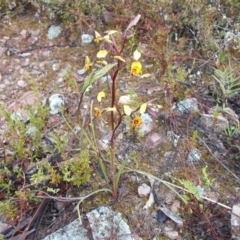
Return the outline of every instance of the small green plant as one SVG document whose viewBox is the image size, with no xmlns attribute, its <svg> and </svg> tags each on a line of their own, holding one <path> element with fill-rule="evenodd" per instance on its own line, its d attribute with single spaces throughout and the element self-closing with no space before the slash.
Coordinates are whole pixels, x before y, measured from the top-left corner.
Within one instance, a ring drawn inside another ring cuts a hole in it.
<svg viewBox="0 0 240 240">
<path fill-rule="evenodd" d="M 198 136 L 199 134 L 197 130 L 194 130 L 190 139 L 191 141 L 192 146 L 195 146 L 197 141 Z"/>
<path fill-rule="evenodd" d="M 220 95 L 223 101 L 223 103 L 225 103 L 227 99 L 233 97 L 239 93 L 240 93 L 240 77 L 235 77 L 234 74 L 233 69 L 230 67 L 228 67 L 223 70 L 223 71 L 219 69 L 214 69 L 214 74 L 213 76 L 216 81 L 218 84 L 218 86 L 216 88 L 217 93 Z"/>
<path fill-rule="evenodd" d="M 236 136 L 236 135 L 240 133 L 240 131 L 238 127 L 233 125 L 228 124 L 227 128 L 224 129 L 225 134 L 230 137 Z"/>
<path fill-rule="evenodd" d="M 179 179 L 173 176 L 169 173 L 164 174 L 169 177 L 173 183 L 177 182 L 184 187 L 182 189 L 188 193 L 192 194 L 198 201 L 202 196 L 202 194 L 204 190 L 203 188 L 199 186 L 195 186 L 192 181 L 185 179 Z M 206 166 L 202 168 L 201 176 L 201 180 L 202 180 L 204 184 L 203 185 L 204 188 L 209 189 L 212 184 L 213 179 L 212 181 L 209 177 L 209 175 L 207 172 L 207 166 Z M 187 196 L 186 194 L 182 196 L 183 201 L 186 203 L 189 201 L 189 196 Z M 173 184 L 172 185 L 178 188 L 182 188 Z"/>
<path fill-rule="evenodd" d="M 12 220 L 16 218 L 14 217 L 16 217 L 18 213 L 16 204 L 12 201 L 8 199 L 9 200 L 3 200 L 5 201 L 1 200 L 0 203 L 0 211 L 1 215 L 5 216 L 7 219 L 11 219 Z"/>
<path fill-rule="evenodd" d="M 19 114 L 11 112 L 2 108 L 1 112 L 8 123 L 8 127 L 5 131 L 4 140 L 6 142 L 1 150 L 3 159 L 0 163 L 0 188 L 3 199 L 0 205 L 0 214 L 2 213 L 8 218 L 13 219 L 18 208 L 23 212 L 28 211 L 27 202 L 31 202 L 37 204 L 36 192 L 43 191 L 57 193 L 57 188 L 60 183 L 71 184 L 75 186 L 79 186 L 87 182 L 91 174 L 91 170 L 89 162 L 89 154 L 88 150 L 84 150 L 72 158 L 67 157 L 66 153 L 67 139 L 65 135 L 59 135 L 55 130 L 47 135 L 51 140 L 52 144 L 48 146 L 43 142 L 43 135 L 46 125 L 47 117 L 49 114 L 49 108 L 37 102 L 35 105 L 28 105 L 18 110 Z M 19 189 L 19 183 L 23 185 Z M 11 208 L 11 210 L 5 210 Z"/>
<path fill-rule="evenodd" d="M 202 178 L 204 182 L 204 186 L 207 188 L 210 188 L 211 184 L 211 179 L 210 181 L 209 176 L 207 172 L 207 167 L 206 165 L 203 169 L 202 167 Z"/>
<path fill-rule="evenodd" d="M 199 190 L 198 189 L 191 181 L 182 179 L 177 179 L 180 184 L 190 193 L 199 200 L 200 198 Z M 186 202 L 190 199 L 185 195 L 184 198 Z"/>
</svg>

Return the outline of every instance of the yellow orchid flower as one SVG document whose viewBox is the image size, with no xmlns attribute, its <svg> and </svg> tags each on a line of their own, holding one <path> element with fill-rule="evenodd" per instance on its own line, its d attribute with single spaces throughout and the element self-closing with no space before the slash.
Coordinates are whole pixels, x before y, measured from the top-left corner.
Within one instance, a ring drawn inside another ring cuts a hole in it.
<svg viewBox="0 0 240 240">
<path fill-rule="evenodd" d="M 111 112 L 116 112 L 116 107 L 111 107 L 113 108 L 110 107 L 105 109 L 107 111 L 105 112 L 113 111 Z"/>
<path fill-rule="evenodd" d="M 133 54 L 133 58 L 136 62 L 137 61 L 140 59 L 141 55 L 141 53 L 137 50 L 135 50 Z"/>
<path fill-rule="evenodd" d="M 98 103 L 99 102 L 101 102 L 102 98 L 105 97 L 105 92 L 101 91 L 103 92 L 99 92 L 97 96 Z"/>
<path fill-rule="evenodd" d="M 142 123 L 142 118 L 139 116 L 135 117 L 132 121 L 132 126 L 135 128 L 141 127 L 140 126 Z"/>
<path fill-rule="evenodd" d="M 102 60 L 101 61 L 97 61 L 95 62 L 106 66 L 108 64 L 107 61 Z"/>
<path fill-rule="evenodd" d="M 101 117 L 102 113 L 102 111 L 98 108 L 94 108 L 94 115 L 97 117 Z"/>
<path fill-rule="evenodd" d="M 140 114 L 141 114 L 145 113 L 147 108 L 147 104 L 145 103 L 143 103 L 140 107 L 140 111 L 139 109 Z"/>
<path fill-rule="evenodd" d="M 101 43 L 99 42 L 103 41 L 103 39 L 100 34 L 96 31 L 94 31 L 95 33 L 95 37 L 94 42 L 97 43 Z"/>
<path fill-rule="evenodd" d="M 124 111 L 124 113 L 128 116 L 130 116 L 132 112 L 132 109 L 127 105 L 123 105 Z"/>
<path fill-rule="evenodd" d="M 85 63 L 84 67 L 85 71 L 89 71 L 91 68 L 93 64 L 91 62 L 89 57 L 87 55 L 85 59 Z"/>
<path fill-rule="evenodd" d="M 107 35 L 111 35 L 117 33 L 119 31 L 113 30 L 110 30 L 103 32 L 107 34 Z"/>
<path fill-rule="evenodd" d="M 137 76 L 142 74 L 142 66 L 141 62 L 137 61 L 133 61 L 135 62 L 132 62 L 131 67 L 131 73 L 133 76 Z"/>
<path fill-rule="evenodd" d="M 120 56 L 114 56 L 114 58 L 119 60 L 123 62 L 127 62 Z"/>
<path fill-rule="evenodd" d="M 102 59 L 100 58 L 105 58 L 108 53 L 107 50 L 100 50 L 97 54 L 97 58 Z"/>
</svg>

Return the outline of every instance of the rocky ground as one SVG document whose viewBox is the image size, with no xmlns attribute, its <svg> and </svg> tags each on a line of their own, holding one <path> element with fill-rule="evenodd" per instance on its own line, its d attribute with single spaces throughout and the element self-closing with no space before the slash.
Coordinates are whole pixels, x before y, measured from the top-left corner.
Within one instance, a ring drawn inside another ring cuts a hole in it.
<svg viewBox="0 0 240 240">
<path fill-rule="evenodd" d="M 119 78 L 119 92 L 117 97 L 121 99 L 119 104 L 125 104 L 131 94 L 132 89 L 138 97 L 137 102 L 153 101 L 148 110 L 142 117 L 143 121 L 139 134 L 131 133 L 124 124 L 117 134 L 117 162 L 126 161 L 130 168 L 137 168 L 180 187 L 174 188 L 176 192 L 150 177 L 135 173 L 124 174 L 120 181 L 117 200 L 113 201 L 111 196 L 102 193 L 86 200 L 80 207 L 83 216 L 91 210 L 104 205 L 110 206 L 114 210 L 121 213 L 131 230 L 133 239 L 230 239 L 232 234 L 231 217 L 232 207 L 239 203 L 239 157 L 240 135 L 239 125 L 240 103 L 240 92 L 229 98 L 224 108 L 217 109 L 217 100 L 208 81 L 214 73 L 206 67 L 213 63 L 211 57 L 203 61 L 195 68 L 191 59 L 182 64 L 177 53 L 174 57 L 176 65 L 185 71 L 181 74 L 174 74 L 177 85 L 164 80 L 164 70 L 155 61 L 157 56 L 147 48 L 150 46 L 146 43 L 138 46 L 142 54 L 145 75 L 136 80 L 131 77 L 127 67 Z M 60 24 L 53 24 L 44 18 L 31 13 L 10 18 L 6 15 L 0 18 L 0 96 L 1 106 L 12 114 L 21 112 L 25 124 L 27 116 L 20 110 L 23 104 L 33 105 L 46 100 L 51 112 L 47 117 L 46 125 L 42 129 L 42 139 L 50 139 L 51 132 L 67 138 L 67 143 L 64 147 L 65 154 L 53 153 L 48 158 L 58 162 L 75 157 L 74 151 L 82 149 L 72 132 L 68 129 L 63 116 L 56 110 L 58 103 L 51 104 L 50 97 L 56 94 L 61 106 L 64 106 L 65 115 L 78 135 L 80 131 L 74 115 L 78 107 L 79 91 L 86 77 L 82 72 L 86 55 L 93 57 L 99 51 L 93 40 L 94 36 L 93 31 L 83 32 L 81 28 L 66 29 Z M 18 215 L 13 219 L 7 219 L 2 213 L 1 220 L 5 230 L 5 239 L 42 239 L 51 233 L 66 225 L 78 217 L 76 206 L 78 202 L 73 197 L 83 197 L 92 191 L 107 186 L 100 174 L 97 160 L 92 159 L 91 166 L 93 170 L 89 181 L 78 187 L 63 183 L 60 192 L 54 195 L 55 200 L 46 198 L 31 207 L 28 203 L 19 204 Z M 26 158 L 15 158 L 15 150 L 8 147 L 12 139 L 6 132 L 10 122 L 2 115 L 0 119 L 1 147 L 1 161 L 11 158 L 11 170 L 14 164 L 21 166 L 24 174 L 28 174 L 32 166 Z M 109 92 L 109 77 L 104 76 L 83 99 L 82 116 L 89 122 L 90 100 L 94 99 L 102 88 Z M 107 148 L 105 142 L 110 137 L 105 119 L 95 119 L 96 131 L 99 147 L 104 152 Z M 184 195 L 186 189 L 194 195 L 194 191 L 187 187 L 190 182 L 184 184 L 183 179 L 189 180 L 198 191 L 199 198 L 190 194 L 188 203 L 184 204 L 179 197 Z M 20 192 L 29 186 L 26 182 L 17 180 L 12 182 Z M 0 200 L 5 202 L 6 190 L 1 186 Z M 226 132 L 230 125 L 235 126 L 236 132 Z M 30 142 L 23 149 L 35 151 Z M 33 227 L 37 229 L 38 237 L 30 232 Z M 41 192 L 34 188 L 34 194 L 41 197 Z M 91 226 L 88 230 L 88 237 L 92 240 Z M 45 157 L 38 156 L 38 162 L 47 158 Z M 88 219 L 84 217 L 84 225 L 88 225 Z M 66 197 L 67 201 L 60 201 L 62 197 Z M 234 65 L 239 64 L 239 60 L 234 61 Z M 239 68 L 234 71 L 239 76 Z M 1 178 L 4 176 L 2 164 Z M 17 197 L 13 195 L 11 202 Z M 105 239 L 121 239 L 112 237 Z M 111 101 L 107 99 L 106 106 Z M 164 62 L 161 57 L 160 65 Z M 17 227 L 11 228 L 14 223 Z M 179 77 L 185 77 L 184 81 Z M 32 217 L 37 216 L 37 220 Z"/>
</svg>

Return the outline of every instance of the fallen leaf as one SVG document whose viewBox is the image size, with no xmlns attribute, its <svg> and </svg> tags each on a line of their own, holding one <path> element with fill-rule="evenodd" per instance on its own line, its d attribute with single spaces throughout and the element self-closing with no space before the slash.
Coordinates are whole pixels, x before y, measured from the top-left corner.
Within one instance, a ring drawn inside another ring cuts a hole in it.
<svg viewBox="0 0 240 240">
<path fill-rule="evenodd" d="M 152 191 L 149 196 L 149 198 L 144 207 L 142 208 L 145 209 L 146 209 L 146 210 L 150 208 L 154 202 L 154 197 Z"/>
<path fill-rule="evenodd" d="M 139 13 L 129 24 L 124 33 L 124 35 L 125 37 L 129 29 L 137 24 L 141 17 L 141 16 Z"/>
<path fill-rule="evenodd" d="M 161 208 L 160 205 L 158 208 L 172 220 L 180 226 L 184 225 L 183 224 L 183 222 L 182 218 L 177 215 L 165 207 L 163 203 Z"/>
</svg>

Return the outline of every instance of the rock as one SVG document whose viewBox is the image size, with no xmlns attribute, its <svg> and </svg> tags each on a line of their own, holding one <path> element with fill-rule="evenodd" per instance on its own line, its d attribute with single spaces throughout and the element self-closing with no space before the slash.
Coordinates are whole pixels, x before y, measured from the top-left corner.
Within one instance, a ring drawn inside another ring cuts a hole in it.
<svg viewBox="0 0 240 240">
<path fill-rule="evenodd" d="M 80 224 L 79 219 L 77 219 L 67 225 L 63 228 L 60 229 L 54 233 L 44 238 L 43 240 L 70 240 L 68 239 L 75 240 L 80 240 L 78 239 L 85 240 L 89 240 L 88 234 L 88 230 L 87 230 Z"/>
<path fill-rule="evenodd" d="M 83 69 L 77 71 L 77 74 L 80 76 L 84 75 L 86 72 L 86 71 L 83 67 Z"/>
<path fill-rule="evenodd" d="M 146 113 L 142 114 L 141 113 L 142 123 L 139 129 L 139 132 L 144 135 L 152 131 L 155 126 L 155 124 L 150 114 Z"/>
<path fill-rule="evenodd" d="M 33 75 L 41 75 L 43 73 L 41 71 L 37 70 L 35 70 L 35 69 L 31 71 L 30 74 Z"/>
<path fill-rule="evenodd" d="M 199 195 L 202 196 L 204 194 L 205 190 L 204 188 L 199 185 L 198 185 L 196 186 L 195 186 L 197 190 Z"/>
<path fill-rule="evenodd" d="M 4 84 L 0 84 L 0 92 L 3 92 L 5 87 L 7 86 Z"/>
<path fill-rule="evenodd" d="M 119 101 L 120 104 L 131 104 L 132 100 L 130 99 L 132 99 L 136 96 L 134 95 L 122 95 L 124 96 L 120 96 Z"/>
<path fill-rule="evenodd" d="M 111 80 L 111 76 L 107 74 L 108 75 L 106 75 L 102 77 L 101 78 L 101 82 L 102 84 L 106 82 Z"/>
<path fill-rule="evenodd" d="M 171 227 L 166 227 L 168 226 L 164 227 L 164 236 L 168 237 L 170 239 L 177 239 L 178 237 L 178 232 L 173 230 Z"/>
<path fill-rule="evenodd" d="M 74 220 L 74 221 L 63 228 L 60 229 L 54 233 L 44 238 L 43 240 L 70 240 L 68 239 L 75 240 L 89 240 L 88 233 L 90 231 L 93 237 L 92 240 L 107 239 L 130 240 L 135 240 L 131 236 L 131 232 L 129 227 L 126 222 L 122 219 L 121 214 L 113 211 L 107 207 L 100 207 L 88 213 L 87 213 L 90 229 L 86 230 L 82 224 L 81 226 L 79 219 Z"/>
<path fill-rule="evenodd" d="M 52 66 L 52 70 L 54 71 L 58 71 L 60 69 L 60 65 L 58 63 L 54 63 Z"/>
<path fill-rule="evenodd" d="M 20 33 L 20 35 L 24 38 L 26 38 L 27 34 L 27 30 L 25 29 L 23 29 Z"/>
<path fill-rule="evenodd" d="M 231 225 L 232 235 L 232 239 L 239 240 L 240 238 L 240 203 L 233 205 L 232 209 L 231 218 Z"/>
<path fill-rule="evenodd" d="M 5 47 L 0 47 L 0 58 L 7 50 L 7 48 Z"/>
<path fill-rule="evenodd" d="M 182 112 L 194 111 L 195 112 L 199 111 L 197 103 L 197 99 L 193 98 L 188 98 L 190 99 L 186 99 L 178 102 L 177 105 L 176 105 L 179 111 Z"/>
<path fill-rule="evenodd" d="M 216 131 L 225 130 L 229 125 L 229 121 L 221 115 L 217 116 L 217 117 L 213 114 L 202 114 L 200 118 L 200 121 L 203 126 L 208 129 L 212 127 L 214 127 L 214 131 Z"/>
<path fill-rule="evenodd" d="M 45 50 L 47 51 L 43 51 L 42 54 L 44 57 L 51 57 L 49 56 L 53 53 L 52 52 L 51 50 Z"/>
<path fill-rule="evenodd" d="M 193 163 L 199 162 L 201 158 L 201 154 L 199 150 L 195 148 L 192 148 L 189 153 L 187 157 L 186 163 L 190 164 Z"/>
<path fill-rule="evenodd" d="M 175 134 L 174 131 L 167 131 L 167 136 L 169 139 L 170 140 L 173 142 L 174 147 L 176 147 L 178 143 L 180 136 L 180 135 Z"/>
<path fill-rule="evenodd" d="M 144 183 L 142 185 L 138 187 L 138 195 L 141 197 L 146 197 L 150 194 L 151 190 L 151 187 Z"/>
<path fill-rule="evenodd" d="M 236 115 L 236 113 L 233 109 L 226 107 L 225 106 L 222 110 L 222 113 L 225 115 L 227 115 L 227 119 L 231 119 L 234 123 L 238 124 L 239 120 L 239 117 L 237 113 Z"/>
<path fill-rule="evenodd" d="M 111 22 L 112 18 L 112 13 L 108 11 L 104 11 L 102 17 L 102 19 L 103 23 L 107 25 Z"/>
<path fill-rule="evenodd" d="M 176 194 L 173 192 L 168 192 L 165 197 L 165 201 L 164 202 L 169 205 L 172 204 L 176 197 Z"/>
<path fill-rule="evenodd" d="M 27 128 L 27 132 L 26 132 L 28 136 L 32 137 L 30 138 L 35 138 L 38 131 L 37 127 L 35 126 L 30 126 Z"/>
<path fill-rule="evenodd" d="M 21 87 L 26 87 L 27 85 L 27 83 L 25 81 L 21 80 L 20 79 L 17 83 L 18 86 Z"/>
<path fill-rule="evenodd" d="M 87 215 L 92 232 L 93 238 L 95 240 L 104 239 L 108 239 L 129 240 L 133 240 L 130 229 L 126 222 L 122 219 L 121 214 L 113 211 L 110 208 L 102 206 L 88 213 L 87 214 Z M 77 238 L 80 239 L 82 238 Z"/>
<path fill-rule="evenodd" d="M 64 208 L 65 210 L 66 203 L 64 202 L 59 201 L 55 201 L 54 204 L 54 208 L 58 211 L 63 211 Z"/>
<path fill-rule="evenodd" d="M 81 40 L 83 45 L 89 44 L 92 43 L 92 42 L 94 38 L 94 36 L 90 34 L 87 33 L 83 33 L 81 36 Z"/>
<path fill-rule="evenodd" d="M 36 94 L 32 91 L 27 91 L 16 101 L 11 104 L 8 106 L 8 110 L 12 112 L 11 117 L 12 119 L 21 120 L 27 121 L 29 118 L 29 116 L 28 113 L 23 109 L 30 105 L 32 106 L 38 102 L 39 100 L 39 98 L 34 95 Z"/>
<path fill-rule="evenodd" d="M 179 200 L 174 200 L 172 205 L 170 209 L 171 211 L 175 213 L 179 212 L 179 210 L 181 206 L 181 204 Z"/>
<path fill-rule="evenodd" d="M 150 148 L 157 147 L 162 141 L 164 139 L 162 135 L 156 132 L 153 132 L 149 134 L 146 139 L 145 145 Z"/>
<path fill-rule="evenodd" d="M 16 112 L 15 112 L 11 114 L 10 117 L 12 120 L 17 121 L 22 121 L 23 119 L 23 118 L 21 114 L 22 113 Z"/>
<path fill-rule="evenodd" d="M 61 31 L 62 33 L 62 29 L 61 27 L 52 25 L 49 29 L 47 34 L 47 38 L 50 40 L 52 40 L 60 35 Z"/>
<path fill-rule="evenodd" d="M 204 190 L 203 194 L 201 194 L 199 191 L 200 195 L 203 195 L 203 196 L 208 198 L 211 199 L 212 204 L 213 203 L 217 203 L 219 201 L 220 197 L 220 195 L 216 192 L 209 190 Z"/>
<path fill-rule="evenodd" d="M 57 114 L 61 112 L 62 108 L 64 105 L 64 98 L 59 94 L 52 94 L 49 98 L 49 104 L 50 110 L 50 114 Z"/>
</svg>

